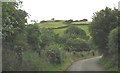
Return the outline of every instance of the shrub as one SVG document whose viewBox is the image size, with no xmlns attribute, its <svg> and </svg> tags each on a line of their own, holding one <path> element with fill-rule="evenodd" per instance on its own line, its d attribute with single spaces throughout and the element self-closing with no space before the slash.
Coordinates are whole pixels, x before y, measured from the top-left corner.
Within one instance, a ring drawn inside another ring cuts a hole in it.
<svg viewBox="0 0 120 73">
<path fill-rule="evenodd" d="M 70 50 L 78 52 L 83 51 L 89 51 L 89 47 L 87 43 L 82 39 L 78 38 L 74 39 L 71 39 L 71 38 L 67 40 L 66 43 L 66 44 L 69 48 L 66 49 L 69 50 Z"/>
<path fill-rule="evenodd" d="M 53 31 L 46 29 L 40 29 L 41 35 L 40 36 L 42 43 L 40 44 L 41 46 L 41 48 L 43 48 L 52 42 L 56 41 L 55 40 L 55 35 Z"/>
<path fill-rule="evenodd" d="M 43 23 L 48 22 L 44 20 L 39 23 Z"/>
<path fill-rule="evenodd" d="M 87 36 L 86 37 L 86 32 L 83 30 L 75 26 L 70 26 L 70 28 L 69 26 L 67 30 L 66 28 L 66 31 L 64 33 L 69 36 L 74 38 L 78 38 L 76 37 L 80 38 L 84 38 L 84 40 Z"/>
<path fill-rule="evenodd" d="M 55 64 L 61 64 L 62 60 L 62 48 L 59 44 L 51 43 L 53 44 L 49 44 L 46 48 L 47 53 L 46 53 L 49 59 L 50 63 Z"/>
<path fill-rule="evenodd" d="M 87 19 L 84 19 L 80 20 L 80 22 L 84 22 L 89 21 Z"/>
<path fill-rule="evenodd" d="M 109 51 L 110 53 L 114 53 L 118 52 L 118 42 L 119 38 L 118 40 L 118 35 L 120 35 L 120 32 L 118 32 L 120 29 L 120 27 L 116 27 L 118 28 L 113 29 L 110 33 L 108 37 L 108 41 L 109 39 L 108 43 Z"/>
<path fill-rule="evenodd" d="M 66 20 L 65 23 L 69 24 L 73 22 L 73 20 L 71 18 L 70 20 Z"/>
<path fill-rule="evenodd" d="M 29 45 L 32 50 L 37 51 L 39 50 L 40 53 L 41 47 L 40 49 L 41 45 L 40 47 L 41 42 L 42 42 L 40 37 L 41 35 L 41 33 L 39 27 L 36 25 L 31 25 L 27 26 L 27 40 Z"/>
<path fill-rule="evenodd" d="M 113 67 L 117 67 L 118 63 L 118 47 L 120 39 L 119 41 L 118 36 L 119 34 L 120 36 L 120 32 L 117 31 L 120 31 L 120 27 L 116 27 L 118 28 L 113 29 L 110 33 L 108 37 L 108 41 L 109 53 L 112 58 L 113 59 L 111 59 L 113 63 Z"/>
</svg>

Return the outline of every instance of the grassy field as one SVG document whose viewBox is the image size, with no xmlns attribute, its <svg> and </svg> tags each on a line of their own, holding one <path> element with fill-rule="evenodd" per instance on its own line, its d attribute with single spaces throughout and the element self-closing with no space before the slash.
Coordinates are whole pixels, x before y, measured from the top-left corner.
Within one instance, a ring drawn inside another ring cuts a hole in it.
<svg viewBox="0 0 120 73">
<path fill-rule="evenodd" d="M 67 25 L 63 22 L 65 21 L 54 22 L 56 21 L 46 21 L 48 22 L 40 23 L 39 26 L 40 28 L 55 28 L 65 26 Z M 68 28 L 66 27 L 67 28 L 55 29 L 54 30 L 54 32 L 60 35 L 61 37 L 64 33 L 64 31 Z M 87 33 L 85 34 L 90 35 L 89 33 L 89 29 L 88 31 L 89 26 L 87 25 L 79 25 L 77 26 L 82 29 Z M 71 24 L 90 24 L 92 22 L 72 22 Z M 76 25 L 74 25 L 76 26 L 78 25 Z M 68 24 L 68 26 L 69 26 L 69 25 Z"/>
<path fill-rule="evenodd" d="M 80 28 L 85 31 L 88 36 L 90 36 L 89 29 L 89 25 L 77 25 L 79 26 L 75 25 L 76 26 Z M 68 28 L 64 28 L 60 29 L 54 29 L 54 32 L 60 35 L 60 36 L 64 35 L 64 31 Z"/>
<path fill-rule="evenodd" d="M 86 32 L 86 34 L 90 36 L 89 27 L 89 25 L 80 25 L 82 26 L 77 26 Z"/>
<path fill-rule="evenodd" d="M 61 36 L 65 35 L 64 34 L 64 31 L 68 28 L 65 28 L 61 29 L 54 29 L 54 31 L 55 33 L 60 35 Z"/>
<path fill-rule="evenodd" d="M 90 24 L 92 22 L 73 22 L 70 24 Z"/>
<path fill-rule="evenodd" d="M 55 28 L 63 26 L 67 26 L 63 23 L 63 21 L 56 22 L 52 21 L 46 21 L 48 22 L 40 23 L 39 26 L 41 28 Z"/>
</svg>

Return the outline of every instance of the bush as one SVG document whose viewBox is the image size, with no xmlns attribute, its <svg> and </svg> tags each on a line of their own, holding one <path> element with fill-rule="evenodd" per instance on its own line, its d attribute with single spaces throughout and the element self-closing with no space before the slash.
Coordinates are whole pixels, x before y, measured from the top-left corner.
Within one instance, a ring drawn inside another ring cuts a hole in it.
<svg viewBox="0 0 120 73">
<path fill-rule="evenodd" d="M 69 24 L 73 22 L 73 20 L 71 18 L 70 20 L 66 20 L 65 23 Z"/>
<path fill-rule="evenodd" d="M 44 20 L 39 23 L 43 23 L 48 22 Z"/>
<path fill-rule="evenodd" d="M 84 38 L 84 40 L 87 36 L 86 37 L 86 32 L 83 30 L 75 26 L 70 26 L 69 28 L 68 26 L 68 30 L 67 28 L 64 33 L 69 36 L 75 38 Z"/>
<path fill-rule="evenodd" d="M 46 48 L 47 53 L 46 53 L 49 59 L 50 63 L 55 64 L 61 64 L 62 60 L 62 47 L 60 45 L 53 43 L 51 44 L 49 44 Z"/>
<path fill-rule="evenodd" d="M 113 29 L 110 33 L 108 37 L 108 44 L 110 57 L 112 57 L 112 59 L 111 59 L 113 63 L 113 67 L 117 67 L 118 65 L 118 48 L 119 42 L 117 41 L 120 41 L 118 38 L 118 35 L 120 35 L 120 32 L 117 31 L 120 31 L 120 27 L 116 27 L 118 28 Z"/>
<path fill-rule="evenodd" d="M 87 43 L 82 39 L 78 38 L 74 39 L 71 38 L 67 40 L 66 43 L 67 47 L 70 47 L 66 49 L 68 50 L 75 51 L 77 52 L 84 51 L 89 51 L 89 47 Z"/>
<path fill-rule="evenodd" d="M 120 31 L 120 27 L 118 27 L 110 31 L 108 38 L 108 49 L 109 47 L 108 52 L 109 52 L 107 57 L 103 57 L 100 62 L 101 62 L 101 65 L 102 63 L 104 67 L 108 70 L 112 71 L 115 70 L 113 71 L 118 71 L 118 44 L 120 43 L 118 43 L 120 40 L 118 39 L 118 35 L 120 35 L 120 32 L 117 31 Z"/>
<path fill-rule="evenodd" d="M 41 35 L 40 36 L 42 43 L 40 44 L 41 46 L 41 48 L 45 48 L 45 46 L 46 46 L 52 42 L 56 41 L 55 40 L 55 35 L 53 31 L 52 30 L 44 29 L 40 29 Z"/>
<path fill-rule="evenodd" d="M 40 29 L 39 29 L 38 25 L 31 25 L 27 26 L 27 30 L 26 28 L 27 32 L 27 40 L 30 47 L 33 51 L 38 51 L 38 49 L 40 53 L 41 47 L 40 49 L 41 45 L 40 47 L 41 42 L 42 42 L 40 37 L 41 35 Z"/>
<path fill-rule="evenodd" d="M 89 51 L 89 47 L 87 42 L 85 40 L 78 38 L 73 41 L 76 41 L 74 46 L 76 47 L 76 51 Z"/>
<path fill-rule="evenodd" d="M 118 32 L 120 29 L 120 27 L 116 27 L 118 28 L 113 29 L 110 33 L 108 37 L 108 41 L 109 39 L 108 44 L 110 54 L 111 53 L 117 53 L 118 51 L 118 42 L 119 38 L 118 40 L 118 35 L 120 35 L 120 32 Z"/>
<path fill-rule="evenodd" d="M 80 20 L 80 22 L 84 22 L 89 21 L 87 19 L 84 19 Z"/>
</svg>

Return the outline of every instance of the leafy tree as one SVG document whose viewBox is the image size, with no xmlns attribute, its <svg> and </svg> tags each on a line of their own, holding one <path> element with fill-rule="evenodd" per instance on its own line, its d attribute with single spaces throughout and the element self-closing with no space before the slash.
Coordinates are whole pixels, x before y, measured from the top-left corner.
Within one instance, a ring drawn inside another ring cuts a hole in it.
<svg viewBox="0 0 120 73">
<path fill-rule="evenodd" d="M 69 24 L 73 22 L 73 20 L 71 18 L 70 20 L 66 20 L 65 23 Z"/>
<path fill-rule="evenodd" d="M 3 51 L 6 51 L 8 49 L 13 51 L 14 50 L 17 55 L 17 63 L 15 68 L 13 69 L 18 70 L 22 69 L 21 68 L 22 58 L 22 48 L 23 50 L 26 46 L 25 45 L 26 41 L 25 38 L 26 38 L 24 34 L 25 34 L 25 23 L 27 23 L 27 19 L 25 18 L 29 15 L 23 10 L 19 9 L 19 6 L 23 3 L 19 1 L 20 2 L 11 2 L 7 3 L 7 2 L 2 3 L 2 8 L 3 6 L 2 11 L 2 28 L 3 26 L 2 31 L 2 41 Z M 9 63 L 9 59 L 7 57 L 5 59 L 4 57 L 4 61 L 7 63 L 5 64 Z M 4 70 L 6 68 L 4 64 L 3 69 Z M 3 53 L 3 56 L 7 54 L 5 53 Z M 21 36 L 22 35 L 24 36 Z"/>
<path fill-rule="evenodd" d="M 118 48 L 119 42 L 118 44 L 119 38 L 118 40 L 118 35 L 120 35 L 120 32 L 117 31 L 120 31 L 120 27 L 116 27 L 118 28 L 113 29 L 110 33 L 108 37 L 108 41 L 109 39 L 108 43 L 109 51 L 112 55 L 112 53 L 117 53 L 118 52 Z"/>
<path fill-rule="evenodd" d="M 119 41 L 119 36 L 117 35 L 120 35 L 120 32 L 117 31 L 120 31 L 120 27 L 116 27 L 118 28 L 113 29 L 110 33 L 108 37 L 108 41 L 109 53 L 111 56 L 114 60 L 113 64 L 115 64 L 113 65 L 117 67 L 118 63 L 118 53 L 119 47 L 118 49 L 119 43 L 120 39 Z M 111 55 L 111 54 L 112 54 L 113 55 Z"/>
<path fill-rule="evenodd" d="M 88 51 L 89 49 L 89 47 L 85 40 L 78 38 L 74 39 L 70 38 L 66 41 L 66 46 L 68 47 L 67 50 L 79 52 L 82 51 Z"/>
<path fill-rule="evenodd" d="M 7 34 L 8 36 L 13 34 L 18 33 L 18 30 L 20 32 L 24 29 L 25 25 L 26 21 L 27 23 L 26 16 L 27 18 L 27 13 L 24 11 L 20 9 L 17 9 L 17 8 L 20 3 L 16 3 L 10 2 L 12 3 L 3 3 L 2 5 L 3 9 L 2 7 L 2 14 L 3 12 L 2 16 L 2 20 L 3 24 L 2 22 L 3 30 L 3 39 L 6 39 L 7 38 Z"/>
<path fill-rule="evenodd" d="M 103 10 L 99 10 L 101 11 L 95 13 L 93 17 L 92 24 L 90 28 L 91 35 L 93 38 L 93 40 L 94 44 L 98 46 L 98 50 L 105 55 L 107 55 L 108 47 L 107 48 L 108 38 L 107 37 L 110 31 L 119 25 L 117 25 L 118 14 L 118 10 L 116 9 L 113 10 L 107 7 Z"/>
<path fill-rule="evenodd" d="M 44 29 L 40 29 L 41 35 L 40 37 L 42 42 L 41 45 L 42 49 L 43 48 L 49 44 L 55 41 L 55 35 L 53 31 L 51 30 L 50 30 L 43 28 Z"/>
<path fill-rule="evenodd" d="M 3 3 L 2 6 L 3 7 L 2 10 L 2 23 L 3 21 L 2 25 L 3 29 L 2 28 L 3 40 L 4 43 L 2 44 L 9 45 L 9 48 L 11 44 L 11 47 L 14 47 L 14 43 L 17 43 L 13 41 L 15 40 L 14 39 L 19 33 L 23 33 L 25 28 L 25 23 L 27 22 L 26 17 L 27 17 L 27 13 L 24 11 L 20 9 L 18 9 L 18 7 L 21 3 L 22 2 L 16 3 L 11 2 L 9 3 Z M 4 45 L 3 46 L 4 48 Z"/>
<path fill-rule="evenodd" d="M 84 22 L 89 21 L 87 19 L 84 19 L 80 20 L 80 22 Z"/>
<path fill-rule="evenodd" d="M 41 34 L 40 30 L 38 26 L 34 24 L 35 25 L 28 25 L 27 28 L 28 35 L 27 33 L 28 44 L 29 44 L 31 49 L 38 52 L 40 56 L 41 45 L 40 47 L 41 42 L 42 44 L 41 37 L 40 39 Z"/>
<path fill-rule="evenodd" d="M 67 37 L 78 38 L 84 38 L 85 40 L 86 36 L 86 32 L 83 30 L 75 26 L 70 26 L 69 28 L 68 26 L 68 30 L 67 28 L 65 32 L 64 32 Z"/>
</svg>

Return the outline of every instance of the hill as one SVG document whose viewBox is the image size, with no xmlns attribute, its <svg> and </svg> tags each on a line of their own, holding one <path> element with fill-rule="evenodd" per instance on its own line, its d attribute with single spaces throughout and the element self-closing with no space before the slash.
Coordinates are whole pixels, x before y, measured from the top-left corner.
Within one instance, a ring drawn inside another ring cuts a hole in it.
<svg viewBox="0 0 120 73">
<path fill-rule="evenodd" d="M 87 33 L 85 34 L 89 35 L 89 33 L 88 28 L 91 22 L 79 22 L 81 21 L 75 22 L 67 23 L 66 24 L 64 20 L 60 20 L 60 21 L 55 22 L 57 21 L 49 21 L 43 22 L 38 24 L 40 28 L 48 28 L 53 29 L 55 33 L 59 34 L 61 37 L 63 35 L 65 30 L 66 30 L 68 26 L 72 26 L 70 25 L 76 26 L 82 29 Z"/>
</svg>

